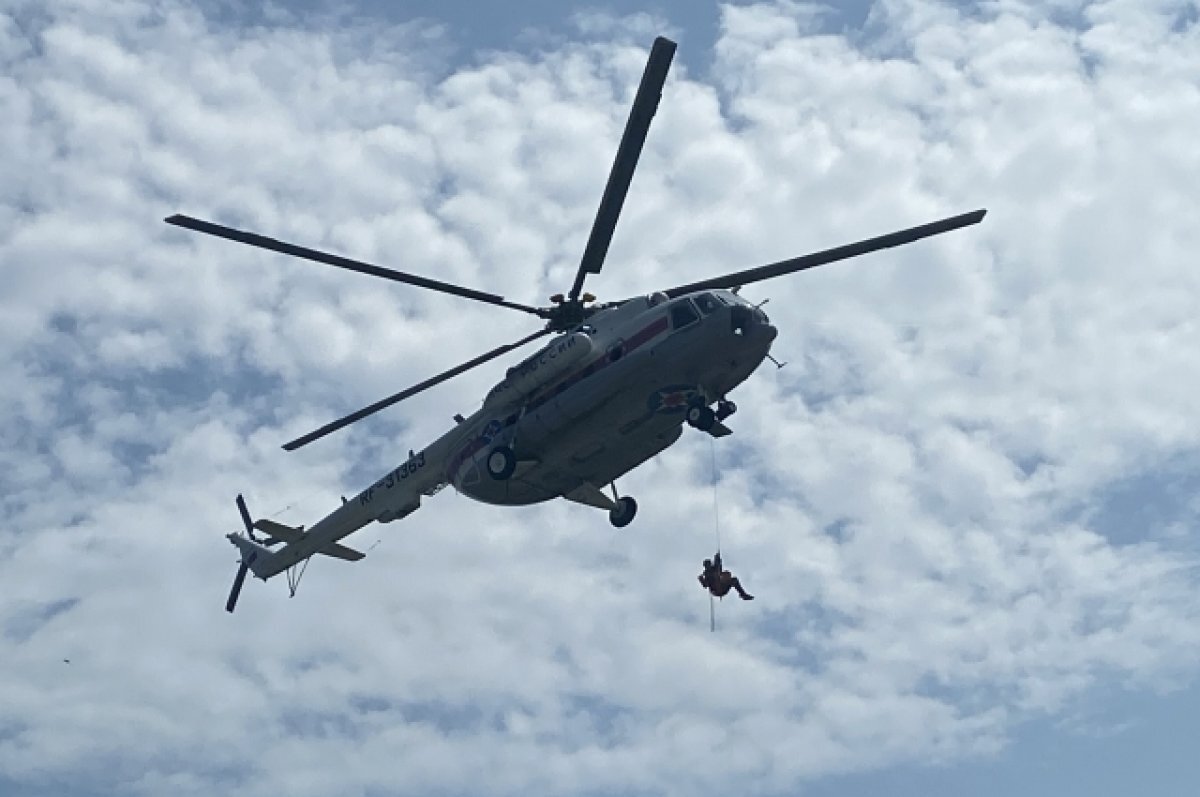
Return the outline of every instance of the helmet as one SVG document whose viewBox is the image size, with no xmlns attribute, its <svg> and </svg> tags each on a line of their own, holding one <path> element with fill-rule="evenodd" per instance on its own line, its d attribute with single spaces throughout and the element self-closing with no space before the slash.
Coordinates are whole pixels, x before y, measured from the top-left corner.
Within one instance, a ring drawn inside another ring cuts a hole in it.
<svg viewBox="0 0 1200 797">
<path fill-rule="evenodd" d="M 710 559 L 705 559 L 703 563 L 703 566 L 707 569 L 711 568 L 712 566 L 712 560 Z"/>
</svg>

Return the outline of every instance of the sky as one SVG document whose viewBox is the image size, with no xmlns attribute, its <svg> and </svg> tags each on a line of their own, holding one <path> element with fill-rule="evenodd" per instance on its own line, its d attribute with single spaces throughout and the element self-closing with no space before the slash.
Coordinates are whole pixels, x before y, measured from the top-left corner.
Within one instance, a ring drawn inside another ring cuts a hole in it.
<svg viewBox="0 0 1200 797">
<path fill-rule="evenodd" d="M 130 795 L 597 795 L 1128 794 L 1191 795 L 1200 776 L 1200 577 L 1195 529 L 1200 510 L 1200 281 L 1194 187 L 1200 177 L 1200 8 L 1189 0 L 794 3 L 547 3 L 275 4 L 251 13 L 228 1 L 6 0 L 0 9 L 0 529 L 0 794 L 15 797 Z M 222 536 L 240 527 L 233 496 L 244 492 L 254 516 L 309 525 L 474 410 L 511 361 L 498 360 L 293 454 L 281 443 L 532 329 L 527 316 L 197 236 L 161 223 L 178 211 L 540 305 L 571 282 L 651 40 L 661 32 L 681 44 L 603 272 L 587 284 L 602 300 L 634 295 L 986 207 L 979 226 L 746 289 L 777 325 L 776 358 L 735 391 L 734 434 L 715 443 L 695 432 L 618 483 L 642 507 L 633 525 L 614 531 L 602 512 L 561 501 L 523 508 L 491 508 L 445 490 L 400 523 L 369 526 L 346 540 L 365 560 L 315 562 L 291 599 L 281 579 L 247 584 L 235 616 L 222 611 L 238 555 Z M 715 546 L 714 505 L 724 557 L 758 600 L 718 604 L 716 634 L 694 575 Z"/>
</svg>

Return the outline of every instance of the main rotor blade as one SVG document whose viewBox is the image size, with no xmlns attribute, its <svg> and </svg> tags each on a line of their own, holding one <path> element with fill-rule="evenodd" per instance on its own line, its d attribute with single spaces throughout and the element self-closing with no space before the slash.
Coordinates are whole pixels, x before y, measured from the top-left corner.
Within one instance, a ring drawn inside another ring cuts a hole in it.
<svg viewBox="0 0 1200 797">
<path fill-rule="evenodd" d="M 658 106 L 662 90 L 677 44 L 663 37 L 657 37 L 654 42 L 626 125 L 582 259 L 569 295 L 572 300 L 578 298 L 586 275 L 600 273 L 607 252 L 652 119 Z"/>
<path fill-rule="evenodd" d="M 328 424 L 312 432 L 283 445 L 284 450 L 292 451 L 425 390 L 549 333 L 550 329 L 542 329 L 514 343 L 506 344 L 435 376 L 349 415 Z"/>
<path fill-rule="evenodd" d="M 180 214 L 176 214 L 164 219 L 166 223 L 199 232 L 269 250 L 353 271 L 508 308 L 522 311 L 542 317 L 542 312 L 538 308 L 506 301 L 501 296 L 382 267 L 286 242 Z"/>
<path fill-rule="evenodd" d="M 846 259 L 882 249 L 898 246 L 978 223 L 985 217 L 986 209 L 978 210 L 827 250 L 755 268 L 732 273 L 669 289 L 665 292 L 672 297 L 710 288 L 730 288 L 776 277 Z"/>
</svg>

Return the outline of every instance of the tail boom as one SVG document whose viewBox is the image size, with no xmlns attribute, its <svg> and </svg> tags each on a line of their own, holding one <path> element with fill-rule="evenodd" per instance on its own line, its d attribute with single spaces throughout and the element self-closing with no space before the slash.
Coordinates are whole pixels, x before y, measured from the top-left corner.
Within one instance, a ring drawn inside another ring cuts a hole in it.
<svg viewBox="0 0 1200 797">
<path fill-rule="evenodd" d="M 242 534 L 232 533 L 226 536 L 242 552 L 242 562 L 247 565 L 256 578 L 267 580 L 317 554 L 325 555 L 349 561 L 356 561 L 364 557 L 363 553 L 336 542 L 375 520 L 358 502 L 350 502 L 340 507 L 308 531 L 265 520 L 254 522 L 254 527 L 270 535 L 274 541 L 285 541 L 285 546 L 274 551 Z"/>
</svg>

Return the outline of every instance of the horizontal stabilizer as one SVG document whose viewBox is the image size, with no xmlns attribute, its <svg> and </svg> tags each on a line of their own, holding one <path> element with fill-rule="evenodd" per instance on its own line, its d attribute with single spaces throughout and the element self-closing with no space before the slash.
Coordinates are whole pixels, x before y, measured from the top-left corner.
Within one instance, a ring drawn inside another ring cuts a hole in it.
<svg viewBox="0 0 1200 797">
<path fill-rule="evenodd" d="M 266 533 L 277 539 L 287 543 L 295 543 L 303 539 L 304 535 L 303 527 L 292 527 L 267 519 L 259 519 L 253 523 L 254 528 Z"/>
<path fill-rule="evenodd" d="M 267 519 L 259 519 L 253 524 L 255 528 L 289 544 L 297 544 L 303 541 L 307 536 L 302 527 L 292 527 Z M 320 554 L 349 561 L 357 561 L 363 558 L 366 554 L 337 543 L 329 543 L 314 552 Z"/>
<path fill-rule="evenodd" d="M 317 552 L 321 554 L 349 561 L 357 561 L 364 558 L 365 554 L 361 552 L 338 543 L 329 543 Z"/>
</svg>

